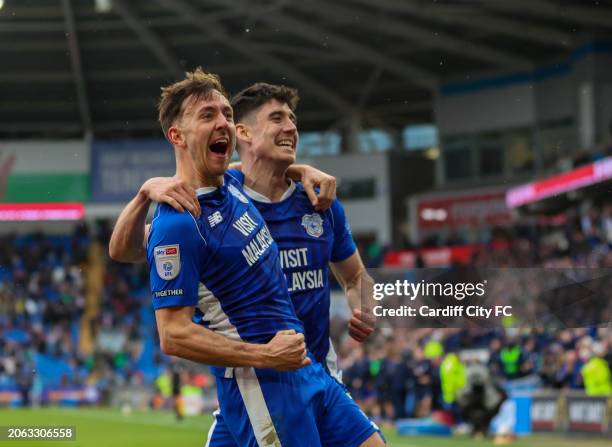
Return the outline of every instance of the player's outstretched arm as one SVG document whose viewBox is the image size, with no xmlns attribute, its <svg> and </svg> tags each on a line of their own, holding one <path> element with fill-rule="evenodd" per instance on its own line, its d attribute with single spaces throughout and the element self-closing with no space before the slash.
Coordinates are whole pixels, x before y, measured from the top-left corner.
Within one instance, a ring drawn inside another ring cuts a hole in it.
<svg viewBox="0 0 612 447">
<path fill-rule="evenodd" d="M 356 251 L 345 260 L 331 264 L 333 273 L 344 289 L 349 305 L 352 310 L 352 317 L 349 323 L 349 335 L 357 341 L 362 342 L 374 332 L 376 320 L 372 311 L 373 307 L 373 280 L 367 272 L 358 251 Z"/>
<path fill-rule="evenodd" d="M 232 340 L 192 322 L 193 308 L 189 307 L 168 307 L 156 310 L 157 325 L 159 332 L 161 348 L 164 353 L 202 363 L 219 366 L 232 367 L 242 367 L 249 366 L 259 368 L 268 368 L 283 371 L 294 370 L 310 364 L 310 360 L 306 355 L 306 348 L 303 334 L 299 334 L 292 330 L 279 331 L 271 341 L 266 344 L 255 344 Z"/>
<path fill-rule="evenodd" d="M 201 211 L 197 197 L 194 189 L 183 181 L 173 177 L 158 177 L 147 180 L 142 186 L 135 197 L 128 204 L 121 213 L 114 228 L 109 245 L 109 254 L 112 259 L 122 262 L 146 262 L 146 240 L 148 233 L 148 226 L 145 225 L 149 207 L 152 201 L 168 204 L 181 213 L 187 210 L 195 216 L 199 215 Z"/>
<path fill-rule="evenodd" d="M 331 206 L 336 197 L 336 178 L 317 169 L 308 165 L 293 164 L 287 169 L 286 176 L 295 181 L 301 181 L 313 207 L 318 211 L 325 211 Z M 319 192 L 314 191 L 318 186 Z"/>
</svg>

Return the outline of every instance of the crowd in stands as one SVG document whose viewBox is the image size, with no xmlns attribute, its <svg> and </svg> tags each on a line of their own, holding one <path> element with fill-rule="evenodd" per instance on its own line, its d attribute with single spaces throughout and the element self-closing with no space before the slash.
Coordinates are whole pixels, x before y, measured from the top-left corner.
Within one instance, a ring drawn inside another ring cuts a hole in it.
<svg viewBox="0 0 612 447">
<path fill-rule="evenodd" d="M 604 359 L 612 370 L 612 331 L 608 328 L 593 328 L 546 330 L 542 328 L 503 329 L 422 329 L 418 330 L 396 329 L 382 334 L 363 346 L 346 337 L 340 344 L 339 353 L 344 382 L 353 396 L 370 415 L 386 420 L 404 417 L 421 417 L 445 408 L 442 392 L 440 366 L 447 353 L 465 350 L 482 354 L 481 361 L 485 361 L 494 378 L 500 383 L 532 390 L 538 388 L 546 388 L 560 390 L 584 390 L 582 368 L 594 355 Z"/>
<path fill-rule="evenodd" d="M 155 345 L 155 325 L 143 325 L 141 319 L 144 309 L 149 309 L 148 274 L 144 266 L 127 266 L 108 263 L 102 271 L 102 292 L 94 306 L 99 309 L 91 321 L 83 322 L 83 316 L 86 305 L 86 285 L 92 246 L 97 243 L 101 253 L 106 253 L 103 233 L 101 241 L 91 237 L 86 226 L 81 226 L 72 235 L 56 236 L 37 234 L 23 236 L 9 235 L 0 237 L 0 389 L 20 389 L 24 403 L 41 402 L 45 389 L 56 387 L 73 387 L 94 385 L 102 395 L 118 384 L 143 382 L 147 367 L 142 362 L 143 340 L 151 340 Z M 92 342 L 88 345 L 83 343 L 84 324 L 88 325 Z M 156 362 L 161 367 L 160 357 L 150 354 L 154 367 Z"/>
<path fill-rule="evenodd" d="M 80 265 L 85 258 L 88 239 L 85 235 L 78 233 L 71 237 L 51 237 L 40 234 L 19 237 L 13 236 L 0 237 L 0 335 L 0 386 L 17 386 L 29 400 L 29 391 L 33 388 L 40 390 L 42 378 L 37 374 L 37 365 L 48 359 L 57 359 L 61 369 L 75 371 L 73 375 L 64 374 L 60 379 L 64 381 L 82 380 L 81 370 L 85 364 L 85 360 L 78 352 L 77 323 L 84 304 L 83 289 L 84 277 Z"/>
<path fill-rule="evenodd" d="M 47 403 L 45 389 L 81 389 L 86 387 L 95 388 L 99 403 L 109 403 L 112 389 L 142 385 L 153 388 L 158 380 L 169 371 L 170 358 L 160 353 L 158 336 L 150 300 L 148 270 L 145 264 L 121 264 L 110 261 L 106 256 L 109 226 L 101 222 L 93 237 L 85 224 L 70 235 L 54 236 L 41 234 L 25 235 L 8 235 L 0 237 L 0 392 L 7 390 L 18 390 L 24 405 Z M 209 395 L 214 386 L 212 376 L 206 374 L 206 368 L 182 366 L 185 385 L 194 384 L 204 389 Z M 91 321 L 84 318 L 87 305 L 87 282 L 91 274 L 100 274 L 101 286 L 96 303 L 90 303 L 96 310 Z M 102 270 L 94 272 L 91 256 L 102 257 Z M 84 343 L 84 330 L 90 331 L 90 343 Z"/>
<path fill-rule="evenodd" d="M 593 309 L 598 315 L 596 321 L 586 314 L 573 310 L 560 328 L 437 329 L 405 329 L 381 330 L 376 338 L 361 346 L 345 336 L 343 325 L 334 325 L 345 382 L 352 394 L 369 414 L 386 419 L 420 416 L 444 407 L 440 379 L 440 365 L 446 353 L 478 348 L 486 353 L 487 363 L 494 377 L 501 382 L 509 383 L 525 381 L 533 387 L 556 389 L 584 389 L 583 367 L 593 356 L 604 359 L 612 371 L 612 329 L 608 328 L 612 313 L 612 302 L 609 298 L 610 278 L 603 270 L 581 270 L 605 278 L 597 285 L 602 289 L 602 307 Z M 572 209 L 552 219 L 520 222 L 512 228 L 495 229 L 490 247 L 475 254 L 469 267 L 529 268 L 566 269 L 607 269 L 612 267 L 612 203 L 602 202 L 597 205 Z M 535 298 L 543 285 L 534 280 L 532 284 L 505 284 L 507 299 L 517 298 L 524 306 L 527 302 L 525 289 L 531 289 Z M 579 330 L 562 327 L 584 327 Z M 534 276 L 540 275 L 539 271 L 533 270 Z M 574 289 L 568 288 L 567 293 L 572 294 Z M 528 277 L 523 269 L 522 278 Z M 585 320 L 571 319 L 581 316 Z"/>
</svg>

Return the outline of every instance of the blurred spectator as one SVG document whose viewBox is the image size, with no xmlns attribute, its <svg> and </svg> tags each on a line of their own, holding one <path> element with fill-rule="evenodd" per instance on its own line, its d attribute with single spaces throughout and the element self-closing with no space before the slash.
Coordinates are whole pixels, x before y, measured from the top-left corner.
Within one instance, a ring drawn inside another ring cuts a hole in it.
<svg viewBox="0 0 612 447">
<path fill-rule="evenodd" d="M 612 394 L 612 379 L 610 369 L 607 362 L 603 358 L 606 354 L 604 345 L 598 342 L 593 345 L 590 352 L 590 358 L 586 364 L 582 367 L 581 371 L 584 381 L 586 394 L 590 396 L 608 396 Z"/>
<path fill-rule="evenodd" d="M 581 388 L 583 384 L 580 372 L 583 365 L 575 350 L 568 350 L 563 357 L 563 362 L 557 373 L 555 384 L 557 388 L 565 388 L 576 389 Z"/>
<path fill-rule="evenodd" d="M 532 338 L 527 338 L 523 345 L 522 360 L 520 366 L 520 376 L 529 376 L 536 373 L 536 372 L 540 366 L 540 355 L 536 348 L 536 341 Z"/>
<path fill-rule="evenodd" d="M 521 377 L 521 367 L 524 360 L 523 351 L 516 338 L 510 338 L 500 352 L 501 368 L 503 376 L 507 379 L 515 379 Z"/>
</svg>

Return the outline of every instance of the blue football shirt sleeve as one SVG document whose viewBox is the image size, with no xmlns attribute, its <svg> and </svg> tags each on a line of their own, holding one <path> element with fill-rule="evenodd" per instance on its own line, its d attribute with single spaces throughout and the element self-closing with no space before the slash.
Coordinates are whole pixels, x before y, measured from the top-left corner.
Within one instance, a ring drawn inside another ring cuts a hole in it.
<svg viewBox="0 0 612 447">
<path fill-rule="evenodd" d="M 150 282 L 154 309 L 175 306 L 195 306 L 198 301 L 198 290 L 200 275 L 200 268 L 204 256 L 205 242 L 200 234 L 195 219 L 187 212 L 179 213 L 165 205 L 160 205 L 152 224 L 147 245 L 147 256 L 150 273 Z"/>
<path fill-rule="evenodd" d="M 339 262 L 345 260 L 356 252 L 356 246 L 352 236 L 352 232 L 343 207 L 339 201 L 335 200 L 332 204 L 330 211 L 332 215 L 332 220 L 334 235 L 334 241 L 331 256 L 331 262 Z"/>
</svg>

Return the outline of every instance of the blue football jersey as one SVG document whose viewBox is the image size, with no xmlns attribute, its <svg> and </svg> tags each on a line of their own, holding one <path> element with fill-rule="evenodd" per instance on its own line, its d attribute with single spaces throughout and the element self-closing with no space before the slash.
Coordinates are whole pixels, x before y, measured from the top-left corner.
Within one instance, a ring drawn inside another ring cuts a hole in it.
<svg viewBox="0 0 612 447">
<path fill-rule="evenodd" d="M 226 173 L 223 187 L 197 189 L 202 215 L 197 219 L 187 212 L 180 213 L 167 205 L 161 204 L 157 207 L 151 227 L 147 247 L 153 305 L 155 309 L 173 306 L 196 306 L 194 321 L 232 339 L 255 343 L 267 343 L 279 330 L 292 329 L 304 333 L 303 325 L 296 316 L 291 300 L 287 293 L 287 285 L 280 265 L 278 248 L 260 213 L 244 194 L 241 182 Z M 224 374 L 224 368 L 212 368 L 217 375 Z"/>
<path fill-rule="evenodd" d="M 249 195 L 265 220 L 275 241 L 279 245 L 281 266 L 286 279 L 289 292 L 298 317 L 304 325 L 306 342 L 309 352 L 332 373 L 336 374 L 336 355 L 330 340 L 330 309 L 329 262 L 341 262 L 355 253 L 356 247 L 343 207 L 338 200 L 334 201 L 331 208 L 321 213 L 315 211 L 301 183 L 292 183 L 289 189 L 280 201 L 273 203 L 258 193 L 245 187 L 245 193 Z M 231 175 L 243 182 L 245 176 L 239 171 L 230 170 Z"/>
</svg>

